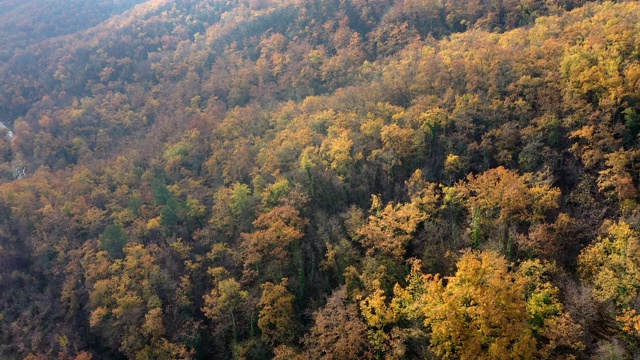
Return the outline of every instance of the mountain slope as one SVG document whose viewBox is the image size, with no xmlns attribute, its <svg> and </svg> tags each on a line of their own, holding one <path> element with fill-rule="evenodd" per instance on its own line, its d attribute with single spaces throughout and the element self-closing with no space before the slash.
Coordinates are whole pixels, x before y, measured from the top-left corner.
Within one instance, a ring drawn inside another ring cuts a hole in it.
<svg viewBox="0 0 640 360">
<path fill-rule="evenodd" d="M 640 60 L 639 3 L 424 1 L 229 2 L 225 1 L 147 1 L 114 17 L 84 24 L 85 30 L 32 43 L 21 50 L 0 65 L 2 120 L 14 128 L 14 140 L 0 143 L 3 178 L 0 195 L 0 353 L 6 358 L 207 358 L 382 357 L 399 358 L 478 357 L 495 358 L 517 353 L 530 358 L 633 356 L 637 350 L 638 270 L 638 156 Z M 25 163 L 27 178 L 14 180 L 9 166 L 17 161 Z"/>
</svg>

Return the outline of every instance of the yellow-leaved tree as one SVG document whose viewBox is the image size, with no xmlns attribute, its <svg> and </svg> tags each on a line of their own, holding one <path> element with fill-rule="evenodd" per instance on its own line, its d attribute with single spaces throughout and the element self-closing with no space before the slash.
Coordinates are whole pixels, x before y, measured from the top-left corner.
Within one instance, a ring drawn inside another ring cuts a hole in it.
<svg viewBox="0 0 640 360">
<path fill-rule="evenodd" d="M 234 278 L 228 278 L 217 282 L 216 287 L 207 294 L 204 295 L 204 306 L 202 310 L 205 315 L 221 327 L 231 327 L 234 344 L 238 342 L 238 317 L 245 306 L 249 295 L 247 291 L 242 290 L 241 286 Z"/>
<path fill-rule="evenodd" d="M 444 358 L 507 359 L 517 358 L 530 359 L 535 357 L 536 341 L 528 324 L 528 318 L 526 307 L 524 283 L 516 278 L 509 270 L 509 265 L 505 258 L 494 252 L 489 251 L 480 253 L 466 252 L 458 262 L 455 275 L 448 278 L 446 284 L 439 275 L 427 280 L 422 309 L 425 317 L 425 325 L 431 329 L 431 347 L 437 355 Z"/>
<path fill-rule="evenodd" d="M 459 196 L 464 199 L 471 217 L 470 232 L 471 240 L 474 246 L 478 247 L 481 240 L 488 238 L 492 235 L 500 240 L 506 240 L 507 248 L 513 237 L 509 232 L 509 227 L 518 223 L 533 224 L 543 221 L 548 211 L 558 208 L 558 200 L 561 194 L 559 189 L 550 186 L 543 173 L 519 175 L 517 172 L 509 170 L 503 167 L 497 167 L 475 176 L 470 174 L 465 181 L 459 182 L 456 186 Z"/>
<path fill-rule="evenodd" d="M 637 231 L 633 230 L 628 223 L 621 221 L 617 223 L 606 221 L 603 227 L 604 232 L 596 241 L 581 252 L 578 261 L 579 269 L 582 279 L 593 287 L 593 293 L 596 300 L 602 302 L 612 301 L 616 306 L 618 314 L 617 320 L 622 323 L 624 330 L 631 334 L 640 336 L 640 317 L 637 313 L 639 301 L 640 279 L 640 240 Z"/>
<path fill-rule="evenodd" d="M 390 203 L 383 207 L 382 203 L 378 196 L 373 195 L 372 200 L 371 213 L 368 223 L 359 229 L 358 233 L 361 237 L 361 242 L 368 250 L 368 254 L 372 254 L 376 253 L 393 256 L 399 258 L 404 255 L 406 246 L 411 240 L 420 223 L 425 220 L 428 216 L 424 213 L 413 203 L 399 204 L 394 205 Z"/>
<path fill-rule="evenodd" d="M 261 285 L 262 291 L 262 295 L 258 305 L 262 308 L 259 314 L 258 326 L 262 334 L 262 338 L 271 345 L 286 344 L 291 344 L 296 335 L 297 331 L 297 323 L 295 319 L 294 303 L 295 299 L 294 295 L 287 290 L 288 278 L 283 278 L 280 284 L 276 284 L 268 282 Z"/>
<path fill-rule="evenodd" d="M 85 260 L 84 266 L 90 279 L 97 279 L 89 290 L 89 306 L 91 313 L 89 321 L 92 331 L 100 335 L 105 343 L 117 348 L 129 357 L 139 359 L 191 359 L 191 353 L 182 345 L 170 342 L 165 330 L 163 315 L 163 305 L 160 294 L 166 280 L 152 252 L 142 244 L 131 244 L 123 249 L 124 257 L 108 265 L 106 250 L 91 254 Z"/>
<path fill-rule="evenodd" d="M 285 270 L 290 262 L 291 248 L 304 237 L 304 228 L 307 224 L 308 220 L 300 216 L 300 211 L 289 204 L 284 204 L 274 208 L 258 217 L 253 223 L 255 230 L 251 233 L 241 233 L 245 260 L 245 276 L 252 278 L 259 275 L 264 276 L 269 279 L 276 279 L 285 274 Z"/>
<path fill-rule="evenodd" d="M 475 252 L 466 250 L 457 263 L 457 272 L 452 276 L 443 279 L 440 275 L 421 274 L 420 261 L 415 261 L 406 280 L 406 287 L 395 285 L 393 299 L 388 307 L 383 302 L 384 298 L 374 296 L 377 306 L 388 321 L 383 325 L 389 328 L 388 323 L 394 322 L 399 325 L 422 323 L 425 331 L 430 334 L 430 348 L 437 356 L 447 359 L 510 359 L 557 358 L 568 352 L 573 353 L 583 350 L 582 330 L 564 310 L 558 298 L 559 289 L 550 283 L 550 276 L 555 270 L 554 265 L 536 260 L 524 261 L 517 269 L 498 253 L 493 251 Z M 379 334 L 377 338 L 390 337 L 385 334 Z M 363 314 L 367 319 L 368 313 L 363 308 Z"/>
</svg>

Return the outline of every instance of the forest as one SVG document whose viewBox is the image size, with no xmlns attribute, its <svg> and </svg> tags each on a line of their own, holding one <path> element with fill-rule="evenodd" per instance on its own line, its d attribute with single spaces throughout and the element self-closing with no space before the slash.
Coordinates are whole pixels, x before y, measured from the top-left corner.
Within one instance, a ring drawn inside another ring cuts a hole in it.
<svg viewBox="0 0 640 360">
<path fill-rule="evenodd" d="M 202 359 L 636 359 L 640 351 L 640 1 L 527 0 L 0 0 L 0 120 L 7 128 L 0 127 L 0 358 L 9 360 Z"/>
</svg>

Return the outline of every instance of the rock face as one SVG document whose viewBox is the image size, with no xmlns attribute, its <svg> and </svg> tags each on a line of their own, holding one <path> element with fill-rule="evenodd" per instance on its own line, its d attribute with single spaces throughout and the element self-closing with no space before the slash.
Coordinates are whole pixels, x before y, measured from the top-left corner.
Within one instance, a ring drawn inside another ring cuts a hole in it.
<svg viewBox="0 0 640 360">
<path fill-rule="evenodd" d="M 23 161 L 21 160 L 21 156 L 17 155 L 19 156 L 14 156 L 12 163 L 13 174 L 14 178 L 19 179 L 26 177 L 25 171 L 26 167 L 24 165 Z M 6 136 L 12 141 L 14 136 L 13 132 L 4 123 L 0 122 L 0 131 L 6 129 Z"/>
<path fill-rule="evenodd" d="M 0 130 L 7 129 L 7 136 L 11 139 L 13 139 L 13 133 L 4 123 L 0 122 Z"/>
</svg>

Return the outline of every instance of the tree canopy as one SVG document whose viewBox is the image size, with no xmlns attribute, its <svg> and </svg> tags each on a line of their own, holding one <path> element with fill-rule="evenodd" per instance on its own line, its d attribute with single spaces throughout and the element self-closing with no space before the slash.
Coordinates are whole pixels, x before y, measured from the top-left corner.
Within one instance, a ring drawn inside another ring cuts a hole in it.
<svg viewBox="0 0 640 360">
<path fill-rule="evenodd" d="M 414 359 L 528 359 L 637 358 L 640 347 L 640 172 L 637 164 L 640 157 L 640 3 L 636 1 L 536 0 L 320 0 L 254 0 L 24 1 L 0 1 L 0 121 L 9 128 L 0 130 L 0 359 Z"/>
</svg>

